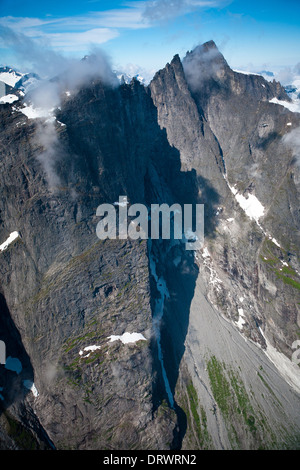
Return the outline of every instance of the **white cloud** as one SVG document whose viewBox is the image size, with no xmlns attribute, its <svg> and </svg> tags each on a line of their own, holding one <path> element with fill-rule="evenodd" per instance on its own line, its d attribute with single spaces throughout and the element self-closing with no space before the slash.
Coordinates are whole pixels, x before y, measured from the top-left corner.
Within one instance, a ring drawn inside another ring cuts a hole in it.
<svg viewBox="0 0 300 470">
<path fill-rule="evenodd" d="M 107 29 L 114 28 L 141 29 L 151 26 L 143 16 L 143 11 L 142 7 L 145 2 L 132 2 L 136 4 L 129 7 L 96 12 L 89 12 L 85 14 L 57 18 L 51 17 L 45 19 L 9 16 L 0 18 L 0 24 L 7 27 L 11 28 L 15 31 L 23 33 L 32 36 L 35 34 L 38 35 L 42 33 L 50 36 L 57 33 L 82 33 L 101 28 Z"/>
<path fill-rule="evenodd" d="M 116 67 L 117 71 L 121 75 L 122 73 L 128 76 L 129 77 L 133 77 L 138 76 L 138 78 L 142 83 L 149 84 L 157 70 L 155 69 L 141 67 L 139 64 L 128 63 L 126 64 L 118 64 Z"/>
<path fill-rule="evenodd" d="M 300 166 L 300 127 L 299 127 L 286 134 L 283 138 L 283 143 L 287 146 L 292 150 L 293 157 L 294 157 L 296 161 L 298 166 Z"/>
<path fill-rule="evenodd" d="M 1 25 L 13 28 L 17 31 L 43 26 L 50 23 L 48 22 L 50 21 L 45 21 L 38 18 L 20 17 L 6 16 L 8 17 L 1 17 L 0 19 L 0 23 Z"/>
<path fill-rule="evenodd" d="M 82 32 L 58 33 L 44 35 L 50 39 L 53 48 L 61 48 L 67 51 L 78 51 L 78 45 L 80 45 L 80 48 L 88 48 L 92 45 L 99 45 L 104 43 L 119 36 L 119 31 L 107 28 L 96 28 L 98 29 L 93 29 Z"/>
<path fill-rule="evenodd" d="M 276 99 L 278 98 L 273 98 L 268 102 L 280 105 L 285 107 L 291 111 L 294 112 L 300 112 L 300 103 L 299 101 L 295 102 L 297 101 L 291 103 L 287 101 Z"/>
<path fill-rule="evenodd" d="M 88 45 L 92 43 L 96 45 L 102 44 L 119 36 L 124 29 L 135 30 L 149 28 L 158 21 L 166 20 L 200 9 L 215 8 L 227 5 L 232 0 L 150 0 L 146 1 L 131 1 L 124 3 L 123 7 L 104 11 L 88 12 L 84 14 L 64 17 L 56 17 L 50 16 L 45 18 L 8 16 L 0 18 L 0 26 L 9 28 L 16 33 L 23 34 L 33 39 L 45 40 L 55 48 L 64 48 L 68 51 L 73 50 L 81 51 Z M 3 47 L 7 47 L 4 40 Z"/>
<path fill-rule="evenodd" d="M 136 4 L 119 9 L 113 9 L 105 11 L 91 12 L 81 15 L 68 16 L 61 18 L 49 17 L 44 19 L 36 18 L 7 16 L 0 18 L 0 35 L 3 40 L 1 48 L 11 49 L 10 39 L 13 34 L 20 37 L 25 36 L 29 39 L 35 40 L 49 48 L 71 52 L 77 52 L 78 55 L 85 55 L 87 51 L 92 45 L 98 46 L 118 37 L 121 29 L 129 29 L 133 30 L 146 28 L 150 26 L 149 22 L 142 15 L 143 2 L 133 2 Z M 1 31 L 9 30 L 9 35 L 5 34 L 1 34 Z"/>
<path fill-rule="evenodd" d="M 143 16 L 141 6 L 140 4 L 127 9 L 123 9 L 109 10 L 105 12 L 100 12 L 96 15 L 95 20 L 97 23 L 108 27 L 115 28 L 141 29 L 151 26 L 150 25 Z"/>
<path fill-rule="evenodd" d="M 157 21 L 161 21 L 170 19 L 201 9 L 214 8 L 218 8 L 227 5 L 232 2 L 229 0 L 151 0 L 153 1 L 144 2 L 144 7 L 143 16 L 147 19 Z"/>
</svg>

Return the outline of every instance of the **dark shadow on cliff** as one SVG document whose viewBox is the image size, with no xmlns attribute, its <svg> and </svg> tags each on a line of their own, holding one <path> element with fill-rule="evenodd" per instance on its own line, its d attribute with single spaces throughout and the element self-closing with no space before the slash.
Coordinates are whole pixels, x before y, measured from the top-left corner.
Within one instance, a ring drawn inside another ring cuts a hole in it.
<svg viewBox="0 0 300 470">
<path fill-rule="evenodd" d="M 5 398 L 0 402 L 3 408 L 7 408 L 13 403 L 23 398 L 29 391 L 24 388 L 23 380 L 29 380 L 33 381 L 34 374 L 30 359 L 24 348 L 20 334 L 13 322 L 4 296 L 0 293 L 0 339 L 6 344 L 6 365 L 0 365 L 0 386 L 2 389 L 1 395 Z"/>
<path fill-rule="evenodd" d="M 170 252 L 169 260 L 165 264 L 165 273 L 168 283 L 170 298 L 166 301 L 164 317 L 162 325 L 162 342 L 166 359 L 165 364 L 172 392 L 174 395 L 179 376 L 179 369 L 181 361 L 185 352 L 185 340 L 189 325 L 189 316 L 199 270 L 195 260 L 193 251 L 187 251 L 184 244 L 179 252 L 177 245 Z M 197 175 L 195 178 L 194 188 L 200 189 L 200 196 L 190 198 L 190 203 L 195 204 L 204 204 L 204 224 L 205 222 L 204 231 L 205 238 L 213 238 L 215 233 L 216 209 L 219 204 L 219 196 L 206 179 Z M 173 447 L 179 449 L 187 426 L 185 412 L 176 404 L 176 409 L 180 426 L 174 437 Z M 190 175 L 182 175 L 183 180 L 184 179 Z M 202 255 L 198 255 L 200 259 Z"/>
<path fill-rule="evenodd" d="M 152 240 L 151 252 L 157 261 L 157 276 L 163 278 L 166 282 L 170 297 L 165 299 L 164 314 L 161 323 L 161 344 L 163 356 L 163 366 L 159 362 L 157 358 L 157 345 L 153 342 L 157 379 L 153 393 L 155 410 L 165 400 L 171 405 L 162 374 L 162 368 L 164 366 L 173 398 L 177 386 L 180 364 L 185 351 L 185 339 L 188 332 L 190 308 L 194 294 L 196 282 L 200 270 L 195 262 L 194 250 L 187 250 L 184 242 L 176 240 Z M 204 204 L 204 234 L 206 238 L 213 238 L 215 234 L 216 222 L 215 214 L 220 200 L 219 195 L 205 178 L 196 174 L 195 170 L 185 172 L 181 170 L 180 153 L 173 147 L 168 142 L 165 130 L 157 129 L 160 142 L 160 153 L 152 156 L 152 164 L 154 168 L 150 167 L 145 178 L 145 192 L 148 205 L 155 203 L 180 204 L 183 210 L 184 204 Z M 188 424 L 186 413 L 174 399 L 174 409 L 177 415 L 178 424 L 174 431 L 173 441 L 171 445 L 171 449 L 180 449 Z M 155 311 L 155 302 L 159 295 L 155 281 L 152 276 L 152 310 Z"/>
<path fill-rule="evenodd" d="M 25 396 L 32 392 L 24 386 L 24 381 L 34 382 L 34 371 L 29 357 L 22 342 L 21 336 L 12 319 L 4 296 L 0 292 L 0 339 L 5 343 L 6 349 L 5 353 L 6 359 L 6 363 L 0 365 L 0 419 L 2 414 L 3 416 L 7 426 L 7 433 L 12 440 L 20 449 L 27 450 L 34 450 L 38 449 L 51 448 L 50 440 L 49 439 L 35 416 L 29 415 L 27 408 L 24 404 Z M 39 443 L 27 425 L 29 419 L 34 426 L 34 430 L 40 441 Z M 15 418 L 9 410 L 12 404 L 18 411 L 18 419 Z M 0 442 L 0 446 L 5 447 L 5 443 Z"/>
<path fill-rule="evenodd" d="M 265 151 L 269 146 L 271 144 L 279 140 L 281 137 L 278 133 L 273 131 L 274 132 L 270 132 L 266 137 L 260 139 L 257 145 L 257 147 L 263 151 Z"/>
</svg>

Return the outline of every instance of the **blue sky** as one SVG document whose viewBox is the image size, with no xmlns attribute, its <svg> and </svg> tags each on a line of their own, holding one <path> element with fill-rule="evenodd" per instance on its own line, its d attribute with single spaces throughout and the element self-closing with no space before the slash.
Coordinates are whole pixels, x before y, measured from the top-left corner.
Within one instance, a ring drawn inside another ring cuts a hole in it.
<svg viewBox="0 0 300 470">
<path fill-rule="evenodd" d="M 227 60 L 230 66 L 254 71 L 262 68 L 273 69 L 293 66 L 300 62 L 300 0 L 280 0 L 142 0 L 125 1 L 117 0 L 108 1 L 104 0 L 0 0 L 0 63 L 29 68 L 33 48 L 29 44 L 34 44 L 46 52 L 51 50 L 60 55 L 80 58 L 89 52 L 95 46 L 100 47 L 110 56 L 114 67 L 136 67 L 152 71 L 163 67 L 177 52 L 182 57 L 195 46 L 208 40 L 213 39 Z M 27 41 L 29 48 L 25 48 Z"/>
</svg>

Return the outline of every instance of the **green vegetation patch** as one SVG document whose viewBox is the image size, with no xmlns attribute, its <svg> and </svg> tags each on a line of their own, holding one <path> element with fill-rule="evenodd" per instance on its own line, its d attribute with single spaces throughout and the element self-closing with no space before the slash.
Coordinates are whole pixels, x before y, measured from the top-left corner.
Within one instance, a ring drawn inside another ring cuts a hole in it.
<svg viewBox="0 0 300 470">
<path fill-rule="evenodd" d="M 38 443 L 34 437 L 31 431 L 25 428 L 21 423 L 17 421 L 7 412 L 5 412 L 5 416 L 7 423 L 7 433 L 21 450 L 37 450 L 41 448 Z"/>
<path fill-rule="evenodd" d="M 187 387 L 187 391 L 189 400 L 190 408 L 192 416 L 198 439 L 200 443 L 201 449 L 208 449 L 211 445 L 211 438 L 208 431 L 207 426 L 207 417 L 204 408 L 200 405 L 197 393 L 193 385 L 192 381 L 190 381 Z M 199 416 L 198 410 L 201 412 Z"/>
<path fill-rule="evenodd" d="M 232 393 L 230 383 L 227 379 L 223 371 L 224 365 L 217 360 L 215 356 L 212 356 L 207 364 L 207 368 L 211 386 L 213 395 L 218 406 L 222 414 L 225 418 L 229 418 L 230 414 L 230 408 Z"/>
<path fill-rule="evenodd" d="M 212 392 L 217 405 L 225 421 L 228 431 L 228 436 L 233 448 L 242 448 L 243 444 L 243 439 L 242 435 L 252 436 L 253 442 L 260 442 L 260 438 L 257 434 L 257 421 L 253 407 L 244 384 L 237 372 L 217 359 L 215 356 L 211 356 L 207 362 L 207 368 Z M 240 433 L 243 428 L 243 434 Z"/>
<path fill-rule="evenodd" d="M 229 374 L 231 381 L 231 385 L 235 393 L 238 403 L 238 407 L 237 411 L 242 415 L 245 423 L 249 427 L 250 432 L 254 433 L 257 429 L 255 423 L 254 411 L 252 406 L 244 384 L 239 378 L 237 374 L 236 374 L 230 369 Z"/>
<path fill-rule="evenodd" d="M 205 450 L 213 449 L 213 443 L 207 427 L 207 416 L 204 408 L 201 404 L 196 390 L 191 380 L 187 383 L 186 393 L 180 394 L 180 405 L 186 415 L 187 419 L 188 428 L 187 433 L 188 439 L 193 446 L 197 445 L 200 449 Z M 196 439 L 197 444 L 194 443 Z"/>
<path fill-rule="evenodd" d="M 276 256 L 272 250 L 274 249 L 272 242 L 270 240 L 266 240 L 263 247 L 263 254 L 259 256 L 263 263 L 265 263 L 269 268 L 276 276 L 278 280 L 279 279 L 284 283 L 296 289 L 300 290 L 299 276 L 295 270 L 287 263 L 287 259 L 285 262 L 288 266 L 283 265 L 281 260 Z M 286 255 L 283 249 L 283 254 Z"/>
<path fill-rule="evenodd" d="M 276 395 L 270 386 L 260 372 L 257 372 L 257 374 L 260 379 L 263 383 L 269 392 L 279 405 L 282 407 L 282 405 L 280 401 L 278 399 Z M 261 370 L 263 370 L 262 368 Z"/>
</svg>

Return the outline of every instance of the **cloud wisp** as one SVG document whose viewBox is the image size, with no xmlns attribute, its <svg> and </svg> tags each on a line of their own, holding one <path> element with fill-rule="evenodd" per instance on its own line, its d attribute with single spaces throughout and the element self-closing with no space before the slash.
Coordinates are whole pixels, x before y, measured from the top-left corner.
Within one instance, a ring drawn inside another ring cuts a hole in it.
<svg viewBox="0 0 300 470">
<path fill-rule="evenodd" d="M 294 160 L 299 169 L 300 169 L 300 127 L 294 129 L 283 137 L 282 140 L 285 145 L 289 148 L 291 149 Z"/>
<path fill-rule="evenodd" d="M 213 42 L 198 46 L 191 52 L 187 54 L 182 63 L 187 81 L 191 90 L 194 92 L 198 91 L 205 82 L 212 78 L 216 78 L 218 73 L 224 66 L 224 62 L 223 57 Z"/>
<path fill-rule="evenodd" d="M 103 11 L 89 12 L 79 15 L 61 17 L 29 18 L 9 16 L 0 18 L 0 27 L 4 33 L 6 26 L 17 35 L 22 34 L 28 37 L 51 45 L 52 49 L 68 52 L 85 51 L 93 45 L 98 46 L 120 36 L 122 30 L 128 29 L 133 30 L 146 28 L 150 26 L 142 14 L 142 6 L 145 2 L 132 2 L 132 4 L 120 9 L 114 9 Z M 10 47 L 11 40 L 11 36 L 6 37 L 4 34 L 2 47 Z"/>
<path fill-rule="evenodd" d="M 56 170 L 56 165 L 59 160 L 64 158 L 64 153 L 63 148 L 60 143 L 58 137 L 53 121 L 50 120 L 46 121 L 39 121 L 37 125 L 35 135 L 37 143 L 43 150 L 38 154 L 37 159 L 40 163 L 45 173 L 46 178 L 48 185 L 48 187 L 51 192 L 55 192 L 57 188 L 61 185 L 61 181 L 59 176 Z"/>
<path fill-rule="evenodd" d="M 82 52 L 90 48 L 91 44 L 101 45 L 122 35 L 124 31 L 146 29 L 189 13 L 211 9 L 221 8 L 231 3 L 232 0 L 158 0 L 138 1 L 125 1 L 122 7 L 101 11 L 85 12 L 81 14 L 58 17 L 52 16 L 40 18 L 34 17 L 22 17 L 12 16 L 0 17 L 0 28 L 9 27 L 16 35 L 24 34 L 30 38 L 49 44 L 56 50 L 69 53 Z M 10 47 L 10 40 L 5 38 L 2 47 Z"/>
<path fill-rule="evenodd" d="M 35 138 L 37 146 L 40 150 L 37 158 L 45 173 L 49 188 L 53 193 L 60 184 L 60 179 L 56 170 L 57 162 L 64 157 L 64 150 L 59 140 L 56 128 L 55 110 L 62 104 L 62 96 L 66 96 L 66 91 L 74 96 L 83 86 L 88 86 L 91 82 L 99 80 L 104 85 L 110 87 L 118 86 L 119 82 L 111 67 L 110 58 L 99 48 L 93 46 L 90 50 L 90 55 L 80 60 L 65 57 L 33 39 L 19 32 L 12 31 L 9 27 L 0 26 L 0 38 L 4 37 L 16 55 L 26 55 L 27 63 L 44 78 L 36 82 L 36 86 L 29 89 L 24 98 L 24 107 L 18 107 L 29 119 L 37 119 Z"/>
<path fill-rule="evenodd" d="M 5 46 L 11 50 L 17 58 L 21 59 L 24 64 L 32 70 L 43 76 L 53 76 L 57 70 L 64 70 L 66 67 L 65 57 L 59 54 L 49 47 L 45 40 L 42 39 L 38 42 L 19 31 L 16 31 L 9 27 L 0 24 L 0 38 Z"/>
<path fill-rule="evenodd" d="M 61 105 L 62 96 L 66 96 L 66 92 L 74 96 L 83 86 L 88 86 L 92 81 L 97 80 L 101 81 L 105 85 L 111 87 L 116 87 L 119 83 L 117 78 L 112 71 L 109 60 L 101 50 L 94 48 L 91 55 L 80 61 L 71 61 L 68 68 L 53 80 L 46 80 L 33 90 L 26 97 L 34 108 L 42 109 L 46 119 L 40 120 L 36 128 L 36 137 L 38 145 L 42 147 L 42 151 L 37 157 L 41 164 L 45 172 L 49 188 L 53 193 L 60 184 L 60 179 L 55 168 L 57 164 L 64 156 L 64 150 L 59 140 L 55 124 L 56 122 L 53 113 L 57 107 Z"/>
<path fill-rule="evenodd" d="M 143 13 L 143 17 L 148 20 L 153 21 L 163 21 L 168 20 L 190 13 L 194 12 L 201 9 L 218 8 L 228 5 L 232 1 L 228 0 L 151 0 L 153 1 L 144 2 L 145 5 Z"/>
</svg>

